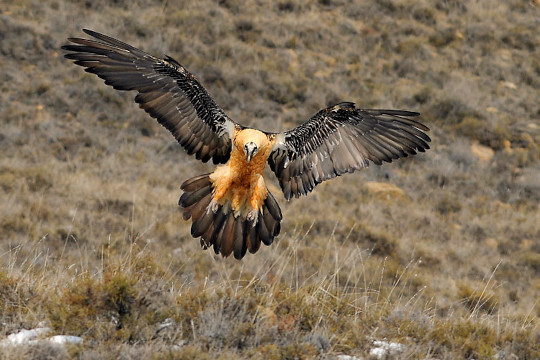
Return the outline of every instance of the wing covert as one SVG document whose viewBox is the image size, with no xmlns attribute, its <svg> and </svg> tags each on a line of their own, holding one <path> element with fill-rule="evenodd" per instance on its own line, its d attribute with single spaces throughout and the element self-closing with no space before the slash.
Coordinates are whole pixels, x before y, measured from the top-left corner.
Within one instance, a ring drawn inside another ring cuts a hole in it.
<svg viewBox="0 0 540 360">
<path fill-rule="evenodd" d="M 357 109 L 352 102 L 344 102 L 320 111 L 306 122 L 294 129 L 278 134 L 276 144 L 268 160 L 271 168 L 276 174 L 286 199 L 308 194 L 317 184 L 345 173 L 368 167 L 370 161 L 377 165 L 424 151 L 429 148 L 428 142 L 432 141 L 424 131 L 430 131 L 426 126 L 407 117 L 419 116 L 418 113 L 399 110 L 385 110 Z"/>
<path fill-rule="evenodd" d="M 205 90 L 195 76 L 172 58 L 160 59 L 118 40 L 90 30 L 82 30 L 96 39 L 68 38 L 74 44 L 62 45 L 62 49 L 71 51 L 64 56 L 76 64 L 85 67 L 85 71 L 95 74 L 105 80 L 106 84 L 118 90 L 138 90 L 135 100 L 139 105 L 143 109 L 163 126 L 168 129 L 189 154 L 195 154 L 196 158 L 206 162 L 211 159 L 216 163 L 224 163 L 228 160 L 231 149 L 231 138 L 234 127 L 238 125 L 230 119 Z"/>
</svg>

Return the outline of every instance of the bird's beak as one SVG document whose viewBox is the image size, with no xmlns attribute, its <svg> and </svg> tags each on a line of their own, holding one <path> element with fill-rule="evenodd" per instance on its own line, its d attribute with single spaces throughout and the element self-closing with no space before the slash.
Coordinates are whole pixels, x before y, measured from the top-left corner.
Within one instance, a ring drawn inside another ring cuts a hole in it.
<svg viewBox="0 0 540 360">
<path fill-rule="evenodd" d="M 257 153 L 259 149 L 258 150 L 258 146 L 255 143 L 251 142 L 249 142 L 245 144 L 244 148 L 246 156 L 246 157 L 248 164 Z"/>
</svg>

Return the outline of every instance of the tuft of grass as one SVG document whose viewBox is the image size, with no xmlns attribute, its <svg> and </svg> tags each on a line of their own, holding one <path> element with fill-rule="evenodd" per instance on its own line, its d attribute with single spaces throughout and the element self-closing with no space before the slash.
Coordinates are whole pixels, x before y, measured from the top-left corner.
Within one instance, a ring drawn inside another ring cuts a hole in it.
<svg viewBox="0 0 540 360">
<path fill-rule="evenodd" d="M 496 354 L 495 349 L 497 341 L 495 332 L 490 328 L 481 324 L 470 322 L 460 322 L 456 324 L 448 323 L 443 323 L 434 327 L 429 336 L 444 348 L 456 350 L 462 354 L 466 358 L 470 358 L 487 359 L 491 358 Z M 437 353 L 442 351 L 442 349 L 436 349 L 435 352 Z"/>
<path fill-rule="evenodd" d="M 458 286 L 458 297 L 463 301 L 465 305 L 473 314 L 479 311 L 487 312 L 489 314 L 496 312 L 498 307 L 498 301 L 494 298 L 494 294 L 487 293 L 484 288 L 484 290 L 473 289 L 469 284 L 463 283 Z"/>
</svg>

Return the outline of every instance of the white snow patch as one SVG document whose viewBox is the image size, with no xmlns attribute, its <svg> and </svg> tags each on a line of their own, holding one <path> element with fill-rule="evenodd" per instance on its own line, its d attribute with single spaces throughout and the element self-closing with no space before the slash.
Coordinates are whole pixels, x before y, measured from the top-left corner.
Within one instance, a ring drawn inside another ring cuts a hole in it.
<svg viewBox="0 0 540 360">
<path fill-rule="evenodd" d="M 30 341 L 36 339 L 40 336 L 45 334 L 49 332 L 50 328 L 45 327 L 43 328 L 38 328 L 29 330 L 23 329 L 17 333 L 9 335 L 6 339 L 1 342 L 1 344 L 6 345 L 19 345 Z"/>
<path fill-rule="evenodd" d="M 159 332 L 166 328 L 171 326 L 175 324 L 175 321 L 171 318 L 166 318 L 162 323 L 158 324 L 158 326 L 156 332 Z"/>
<path fill-rule="evenodd" d="M 57 335 L 42 339 L 38 339 L 51 331 L 51 329 L 47 327 L 43 327 L 29 330 L 23 329 L 16 333 L 11 334 L 5 339 L 0 342 L 0 347 L 7 346 L 14 346 L 26 344 L 36 344 L 40 342 L 49 342 L 62 345 L 69 344 L 81 344 L 84 340 L 81 338 L 76 336 L 64 335 Z"/>
<path fill-rule="evenodd" d="M 58 344 L 80 344 L 84 341 L 81 337 L 68 335 L 57 335 L 51 337 L 45 340 Z"/>
<path fill-rule="evenodd" d="M 404 345 L 399 343 L 390 342 L 384 341 L 374 341 L 373 343 L 375 347 L 370 350 L 370 356 L 375 357 L 378 359 L 382 359 L 385 355 L 389 354 L 390 355 L 394 355 L 404 350 Z"/>
<path fill-rule="evenodd" d="M 362 358 L 354 356 L 342 354 L 337 356 L 337 360 L 363 360 Z"/>
</svg>

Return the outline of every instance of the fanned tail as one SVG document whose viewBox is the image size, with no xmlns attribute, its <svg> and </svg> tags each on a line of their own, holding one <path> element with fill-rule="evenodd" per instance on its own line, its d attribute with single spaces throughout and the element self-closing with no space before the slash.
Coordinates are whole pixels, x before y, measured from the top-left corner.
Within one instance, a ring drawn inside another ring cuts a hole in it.
<svg viewBox="0 0 540 360">
<path fill-rule="evenodd" d="M 280 231 L 280 222 L 283 217 L 279 206 L 273 195 L 269 192 L 255 220 L 249 220 L 242 215 L 236 216 L 232 208 L 227 204 L 212 203 L 213 189 L 208 173 L 190 179 L 184 182 L 181 187 L 184 192 L 179 201 L 179 205 L 183 208 L 183 216 L 185 220 L 192 219 L 191 235 L 195 238 L 200 237 L 202 249 L 207 249 L 212 246 L 216 254 L 221 254 L 226 257 L 233 253 L 236 259 L 242 259 L 247 251 L 254 254 L 260 248 L 261 242 L 267 246 L 271 244 Z"/>
</svg>

